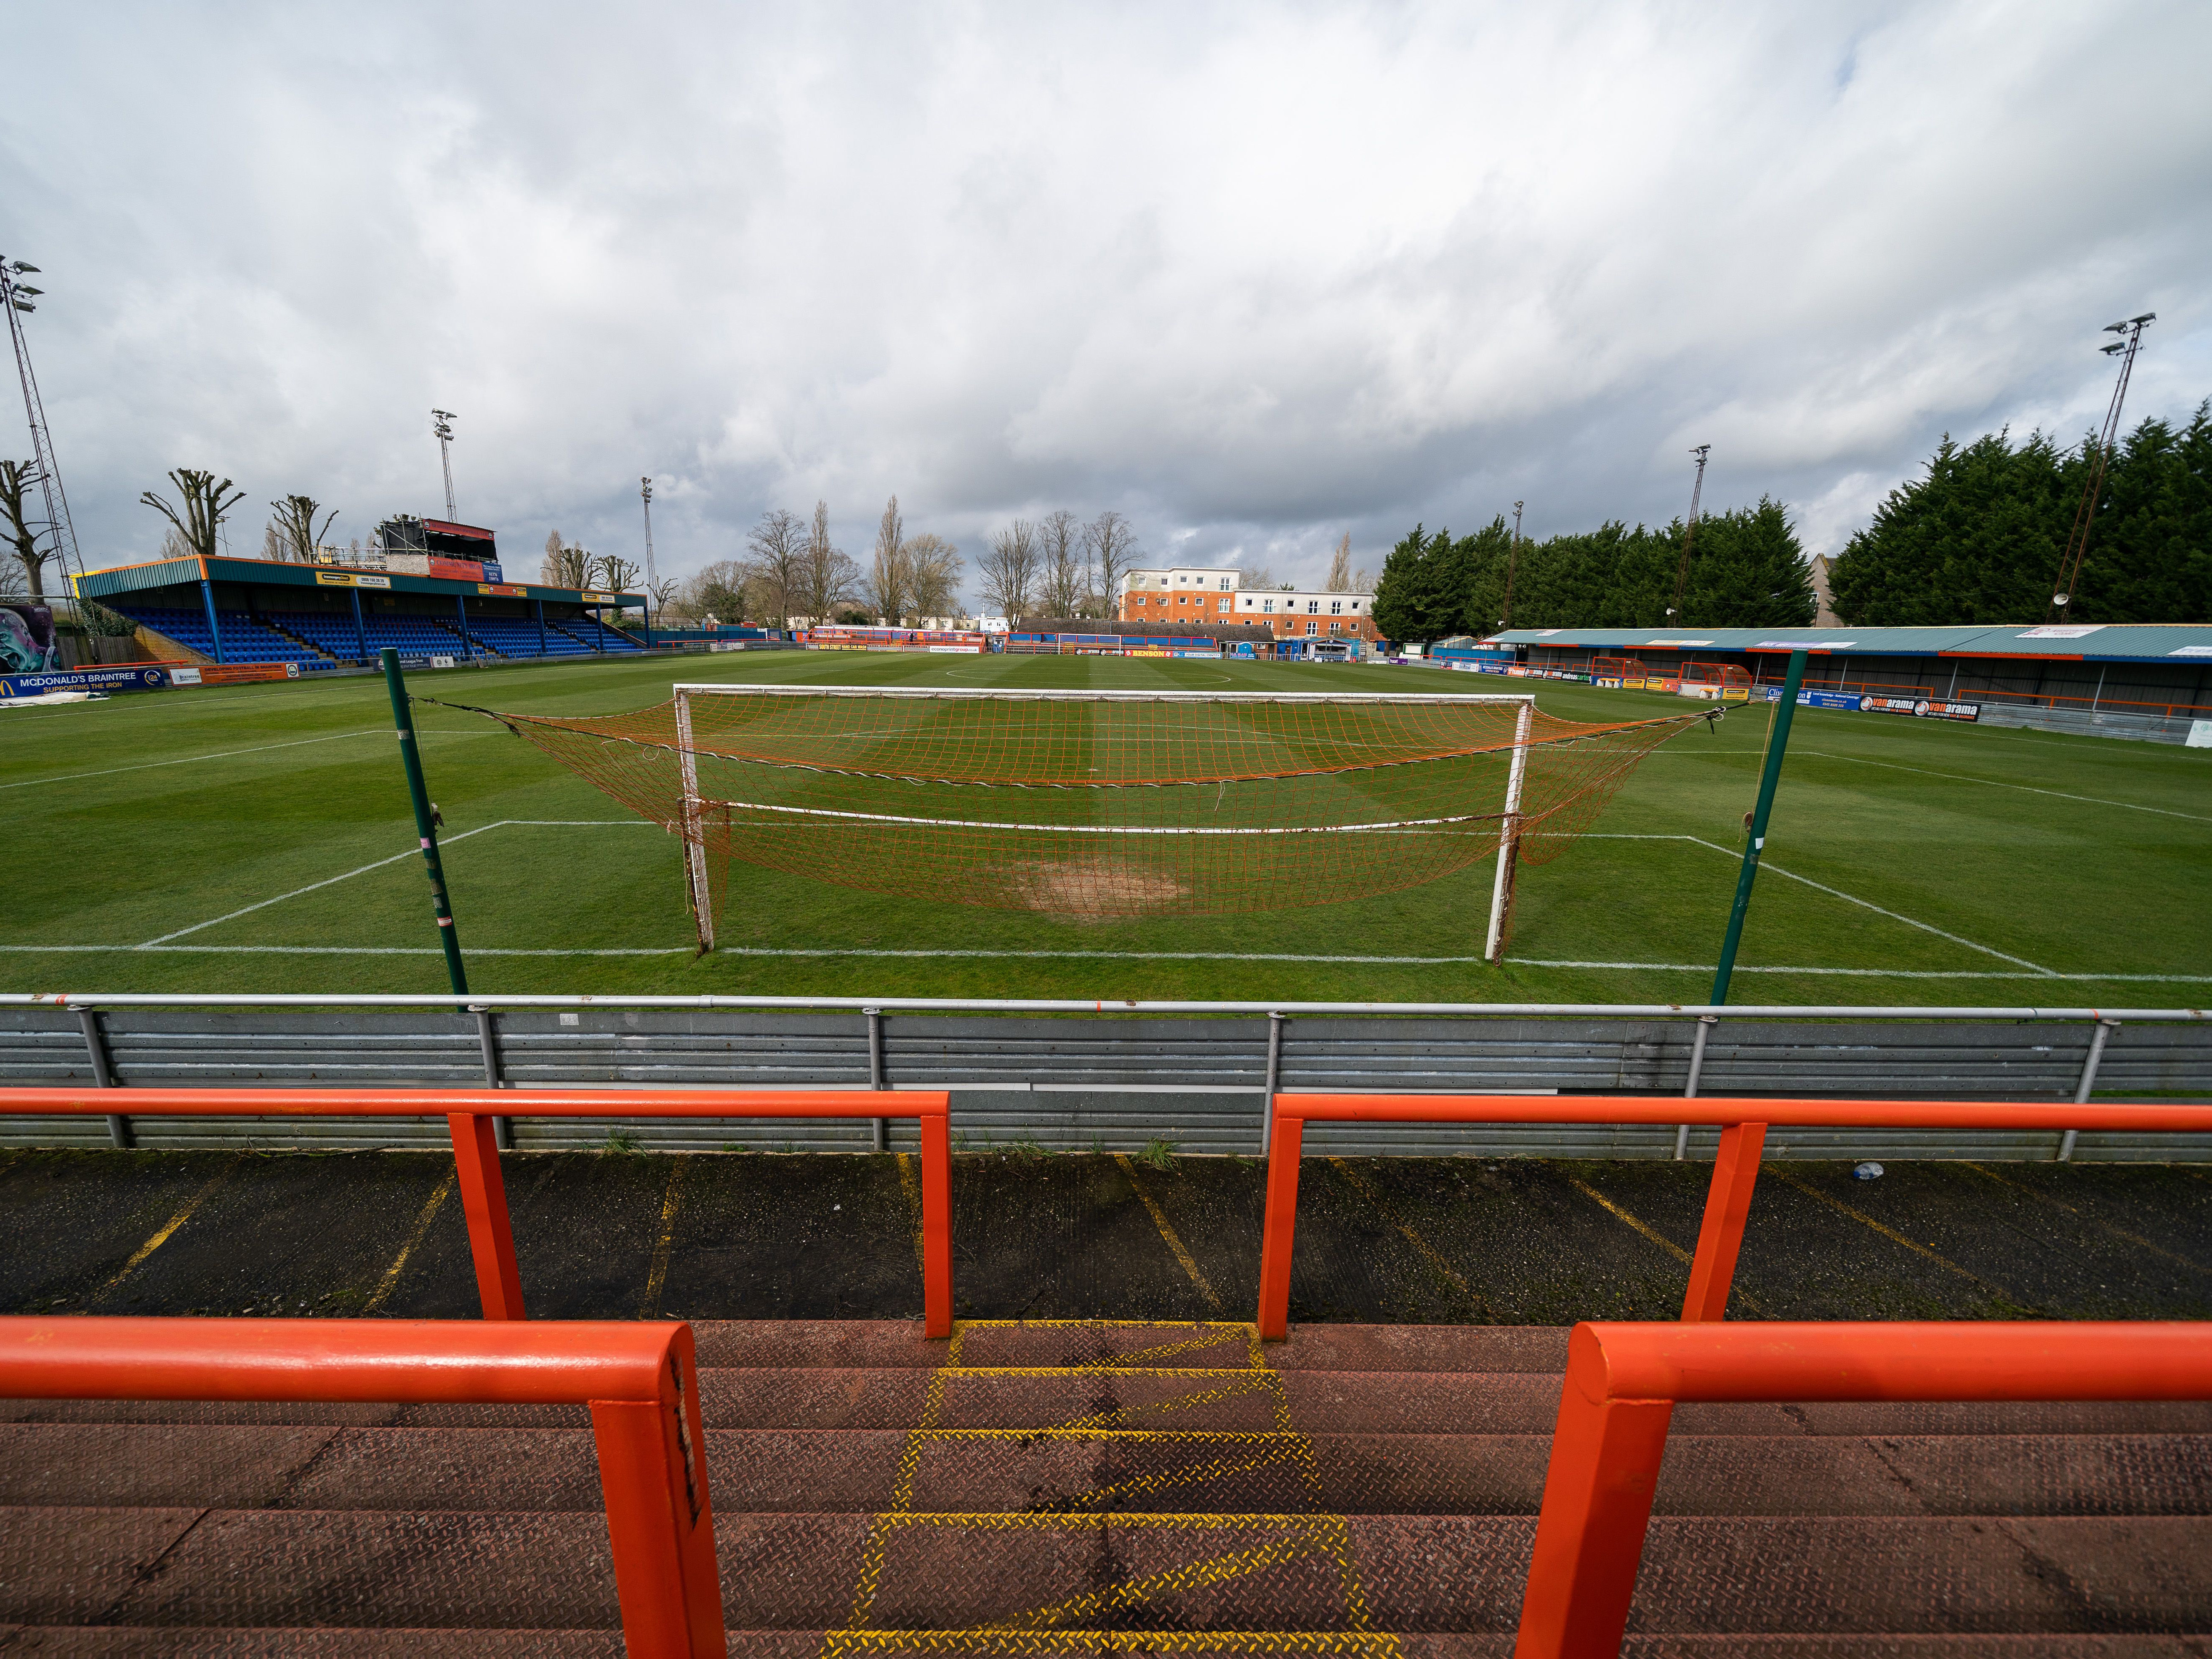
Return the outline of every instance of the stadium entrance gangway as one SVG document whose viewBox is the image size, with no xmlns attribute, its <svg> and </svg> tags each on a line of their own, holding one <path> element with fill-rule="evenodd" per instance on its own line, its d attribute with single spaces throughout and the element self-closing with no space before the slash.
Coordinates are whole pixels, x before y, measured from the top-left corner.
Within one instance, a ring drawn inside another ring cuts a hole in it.
<svg viewBox="0 0 2212 1659">
<path fill-rule="evenodd" d="M 1675 1402 L 2197 1401 L 2212 1398 L 2212 1322 L 1764 1322 L 1741 1325 L 1587 1322 L 1574 1327 L 1521 1616 L 1515 1659 L 1615 1659 L 1621 1647 Z"/>
<path fill-rule="evenodd" d="M 1611 1096 L 1537 1097 L 1501 1095 L 1279 1094 L 1273 1098 L 1257 1320 L 1263 1340 L 1285 1338 L 1303 1133 L 1306 1122 L 1424 1123 L 1454 1122 L 1692 1123 L 1723 1129 L 1680 1317 L 1685 1323 L 1721 1321 L 1725 1311 L 1769 1126 L 2148 1130 L 2212 1133 L 2212 1104 L 2119 1104 L 1775 1098 L 1692 1098 Z"/>
<path fill-rule="evenodd" d="M 523 1293 L 494 1129 L 495 1118 L 522 1112 L 538 1116 L 599 1118 L 614 1114 L 639 1117 L 816 1119 L 907 1117 L 920 1121 L 921 1248 L 926 1335 L 949 1336 L 952 1320 L 950 1172 L 949 1095 L 942 1091 L 767 1091 L 692 1089 L 672 1091 L 550 1090 L 546 1091 L 173 1088 L 133 1090 L 133 1100 L 153 1110 L 181 1115 L 247 1117 L 281 1114 L 324 1117 L 445 1116 L 450 1133 L 483 1316 L 495 1322 L 525 1319 Z M 104 1115 L 107 1106 L 99 1090 L 0 1089 L 0 1115 Z"/>
</svg>

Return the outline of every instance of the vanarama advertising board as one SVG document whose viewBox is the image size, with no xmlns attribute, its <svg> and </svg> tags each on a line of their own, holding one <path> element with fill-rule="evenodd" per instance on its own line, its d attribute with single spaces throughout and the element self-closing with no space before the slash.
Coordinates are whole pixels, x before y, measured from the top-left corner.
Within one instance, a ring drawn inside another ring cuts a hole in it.
<svg viewBox="0 0 2212 1659">
<path fill-rule="evenodd" d="M 1978 721 L 1978 704 L 1947 701 L 1865 695 L 1858 700 L 1861 711 L 1967 721 Z"/>
</svg>

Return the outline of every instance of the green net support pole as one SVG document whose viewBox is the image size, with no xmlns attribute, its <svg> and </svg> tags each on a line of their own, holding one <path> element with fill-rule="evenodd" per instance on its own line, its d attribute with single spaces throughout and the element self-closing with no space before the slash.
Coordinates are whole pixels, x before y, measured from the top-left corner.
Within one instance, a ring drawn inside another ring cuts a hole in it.
<svg viewBox="0 0 2212 1659">
<path fill-rule="evenodd" d="M 1750 823 L 1738 882 L 1710 1001 L 1714 1006 L 1724 1004 L 1761 856 L 1795 709 L 1807 665 L 1808 653 L 1801 648 L 1791 653 L 1765 759 L 1757 799 Z"/>
<path fill-rule="evenodd" d="M 433 898 L 433 906 L 453 992 L 465 996 L 468 988 L 438 848 L 434 813 L 424 781 L 410 707 L 396 649 L 386 647 L 380 654 L 387 686 Z"/>
</svg>

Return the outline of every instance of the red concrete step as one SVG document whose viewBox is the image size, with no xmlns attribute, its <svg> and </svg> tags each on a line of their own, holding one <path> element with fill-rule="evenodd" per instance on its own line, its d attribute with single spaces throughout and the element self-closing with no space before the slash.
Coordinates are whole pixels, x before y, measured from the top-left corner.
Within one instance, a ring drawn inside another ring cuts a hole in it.
<svg viewBox="0 0 2212 1659">
<path fill-rule="evenodd" d="M 736 1627 L 827 1629 L 843 1626 L 870 1560 L 880 1563 L 868 1622 L 878 1628 L 943 1629 L 1011 1621 L 1068 1628 L 1507 1632 L 1514 1623 L 1534 1523 L 1524 1518 L 1446 1516 L 920 1516 L 885 1524 L 868 1516 L 720 1514 L 717 1528 L 726 1609 Z M 563 1630 L 611 1626 L 617 1618 L 603 1523 L 593 1515 L 72 1509 L 0 1511 L 0 1569 L 10 1616 L 27 1623 L 111 1623 L 202 1628 L 332 1626 Z M 1978 1519 L 1659 1519 L 1651 1526 L 1632 1628 L 1681 1633 L 2203 1632 L 2212 1604 L 2212 1522 L 2200 1517 Z"/>
<path fill-rule="evenodd" d="M 62 1425 L 0 1425 L 0 1504 L 313 1509 L 598 1511 L 603 1502 L 589 1430 Z M 928 1436 L 914 1445 L 910 1508 L 930 1510 L 1227 1510 L 1382 1514 L 1534 1514 L 1540 1502 L 1549 1439 L 1540 1436 L 1315 1434 L 1210 1435 L 1179 1432 L 1160 1439 L 1017 1434 Z M 1678 1435 L 1672 1438 L 1655 1507 L 1674 1515 L 2212 1514 L 2212 1436 L 1766 1437 Z M 714 1431 L 706 1442 L 716 1503 L 724 1512 L 876 1511 L 892 1505 L 910 1431 Z"/>
</svg>

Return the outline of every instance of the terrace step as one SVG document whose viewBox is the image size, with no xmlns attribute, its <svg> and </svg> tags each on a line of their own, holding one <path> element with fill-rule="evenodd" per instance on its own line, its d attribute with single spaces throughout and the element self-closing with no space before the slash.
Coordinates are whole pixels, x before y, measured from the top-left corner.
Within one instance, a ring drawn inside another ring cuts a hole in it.
<svg viewBox="0 0 2212 1659">
<path fill-rule="evenodd" d="M 969 1323 L 936 1344 L 904 1322 L 700 1324 L 701 1396 L 732 1653 L 937 1653 L 988 1646 L 976 1626 L 1015 1624 L 1020 1652 L 1088 1654 L 1181 1630 L 1234 1650 L 1474 1656 L 1510 1652 L 1560 1383 L 1565 1334 L 1549 1329 L 1309 1327 L 1262 1352 L 1244 1326 Z M 0 1401 L 0 1649 L 40 1653 L 617 1653 L 618 1621 L 592 1437 L 581 1409 Z M 1820 1405 L 1682 1407 L 1662 1474 L 1627 1652 L 1649 1659 L 1765 1656 L 2129 1659 L 2212 1649 L 2212 1407 Z"/>
</svg>

